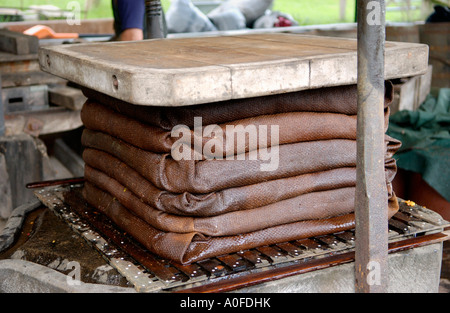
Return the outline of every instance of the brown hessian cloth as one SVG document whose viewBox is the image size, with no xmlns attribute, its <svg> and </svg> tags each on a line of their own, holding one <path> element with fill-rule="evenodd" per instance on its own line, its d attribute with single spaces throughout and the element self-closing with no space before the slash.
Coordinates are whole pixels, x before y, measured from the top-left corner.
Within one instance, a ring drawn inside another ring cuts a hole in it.
<svg viewBox="0 0 450 313">
<path fill-rule="evenodd" d="M 356 143 L 357 87 L 353 85 L 316 89 L 254 98 L 240 99 L 183 107 L 151 107 L 132 105 L 89 89 L 82 90 L 88 98 L 81 112 L 84 129 L 81 140 L 84 147 L 85 177 L 83 196 L 91 206 L 108 216 L 117 227 L 128 233 L 150 251 L 169 260 L 184 264 L 220 255 L 262 246 L 352 229 L 355 225 Z M 389 218 L 398 211 L 398 201 L 392 189 L 392 181 L 397 171 L 394 155 L 401 145 L 399 141 L 385 135 L 385 175 Z M 385 82 L 385 131 L 389 120 L 389 105 L 393 97 L 392 83 Z M 185 136 L 173 135 L 176 127 L 181 127 Z M 174 151 L 182 154 L 182 159 L 174 157 Z M 241 146 L 237 138 L 246 140 Z M 230 127 L 234 132 L 227 132 Z"/>
<path fill-rule="evenodd" d="M 323 219 L 305 220 L 262 229 L 247 233 L 229 236 L 213 237 L 205 236 L 195 232 L 187 233 L 164 232 L 153 227 L 121 205 L 119 201 L 107 193 L 87 182 L 83 190 L 84 196 L 91 205 L 107 216 L 121 229 L 129 234 L 150 251 L 166 259 L 183 264 L 189 263 L 215 256 L 236 252 L 261 246 L 284 242 L 349 230 L 355 227 L 354 213 Z M 392 217 L 398 210 L 398 203 L 394 194 L 389 200 L 388 209 L 388 218 Z"/>
<path fill-rule="evenodd" d="M 303 220 L 326 218 L 353 212 L 354 204 L 355 187 L 350 187 L 314 192 L 305 194 L 257 208 L 236 211 L 208 217 L 195 217 L 175 215 L 158 210 L 144 203 L 125 187 L 101 172 L 96 171 L 88 167 L 86 180 L 116 198 L 122 205 L 156 229 L 168 232 L 184 233 L 195 232 L 209 236 L 224 236 L 241 234 L 277 225 Z"/>
<path fill-rule="evenodd" d="M 85 179 L 95 184 L 101 186 L 105 184 L 112 186 L 105 181 L 114 180 L 117 187 L 116 192 L 110 191 L 113 195 L 117 193 L 131 193 L 145 204 L 157 210 L 178 215 L 206 217 L 241 210 L 252 209 L 306 194 L 322 191 L 356 186 L 356 167 L 345 167 L 284 178 L 266 181 L 250 185 L 225 189 L 205 194 L 196 194 L 185 192 L 178 194 L 159 189 L 130 167 L 107 153 L 88 148 L 82 153 L 86 164 L 85 171 Z M 388 158 L 385 164 L 386 174 L 386 182 L 389 188 L 396 171 L 395 160 Z M 109 191 L 108 187 L 102 188 Z"/>
<path fill-rule="evenodd" d="M 347 86 L 327 87 L 273 95 L 250 98 L 228 100 L 219 102 L 180 107 L 175 104 L 170 107 L 155 107 L 134 105 L 84 87 L 83 92 L 86 97 L 100 103 L 107 105 L 123 115 L 128 116 L 136 120 L 170 131 L 177 125 L 185 125 L 190 128 L 194 127 L 194 117 L 202 117 L 203 125 L 220 124 L 262 115 L 268 115 L 293 112 L 314 112 L 337 113 L 352 115 L 357 115 L 357 86 L 352 84 Z M 385 109 L 393 101 L 393 84 L 389 81 L 385 81 Z"/>
<path fill-rule="evenodd" d="M 170 153 L 172 148 L 175 143 L 179 144 L 184 143 L 194 150 L 196 142 L 200 142 L 201 151 L 211 158 L 215 155 L 225 156 L 236 155 L 260 148 L 270 147 L 273 142 L 271 137 L 273 124 L 278 127 L 277 133 L 278 137 L 276 144 L 286 144 L 300 142 L 333 139 L 356 139 L 356 115 L 350 115 L 334 113 L 300 112 L 293 112 L 259 116 L 233 121 L 219 125 L 211 125 L 210 131 L 205 128 L 209 125 L 202 125 L 197 132 L 186 127 L 189 136 L 184 137 L 179 134 L 164 130 L 158 127 L 143 123 L 118 113 L 104 105 L 88 99 L 81 110 L 81 119 L 86 128 L 109 134 L 144 150 L 160 153 Z M 215 148 L 212 156 L 205 147 L 212 138 L 216 138 L 220 136 L 220 144 L 214 144 Z M 239 144 L 236 138 L 244 138 L 245 142 L 249 143 L 250 132 L 254 135 L 254 141 L 253 150 L 250 144 Z M 387 130 L 389 115 L 388 107 L 385 111 L 385 131 Z M 268 137 L 262 140 L 261 135 Z M 218 126 L 219 130 L 214 131 Z"/>
<path fill-rule="evenodd" d="M 356 167 L 356 140 L 336 139 L 294 143 L 278 146 L 278 167 L 272 171 L 261 171 L 261 165 L 268 162 L 259 157 L 254 160 L 249 158 L 246 152 L 246 160 L 214 160 L 173 160 L 170 154 L 158 154 L 140 149 L 121 140 L 106 134 L 85 129 L 82 135 L 82 143 L 85 147 L 103 151 L 109 153 L 125 163 L 151 182 L 155 186 L 160 189 L 176 193 L 190 192 L 195 193 L 207 193 L 233 187 L 249 185 L 269 180 L 290 177 L 308 173 L 317 172 L 343 167 Z M 392 144 L 397 145 L 395 140 L 386 140 L 386 153 L 392 148 L 387 148 Z"/>
</svg>

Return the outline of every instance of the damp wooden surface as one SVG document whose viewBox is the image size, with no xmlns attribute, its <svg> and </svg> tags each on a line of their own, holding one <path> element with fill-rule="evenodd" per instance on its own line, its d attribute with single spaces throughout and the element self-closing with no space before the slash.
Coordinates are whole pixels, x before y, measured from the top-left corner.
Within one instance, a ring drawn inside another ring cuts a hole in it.
<svg viewBox="0 0 450 313">
<path fill-rule="evenodd" d="M 157 106 L 182 106 L 233 99 L 244 98 L 332 86 L 355 84 L 357 75 L 357 40 L 351 39 L 281 33 L 187 38 L 158 39 L 129 42 L 107 42 L 41 47 L 39 54 L 39 60 L 42 70 L 106 94 L 133 104 Z M 428 63 L 428 45 L 399 42 L 386 42 L 385 78 L 390 79 L 415 76 L 426 73 Z"/>
</svg>

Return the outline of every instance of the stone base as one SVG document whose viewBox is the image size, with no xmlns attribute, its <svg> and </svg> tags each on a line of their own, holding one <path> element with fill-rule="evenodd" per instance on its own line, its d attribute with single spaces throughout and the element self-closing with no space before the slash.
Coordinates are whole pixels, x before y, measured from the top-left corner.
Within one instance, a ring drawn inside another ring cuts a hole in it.
<svg viewBox="0 0 450 313">
<path fill-rule="evenodd" d="M 442 248 L 442 243 L 437 243 L 392 254 L 388 256 L 389 272 L 389 278 L 388 293 L 437 293 L 439 290 Z M 351 293 L 355 292 L 354 284 L 355 278 L 354 262 L 344 264 L 291 277 L 247 288 L 237 290 L 237 292 L 292 293 Z"/>
<path fill-rule="evenodd" d="M 45 208 L 36 210 L 30 214 L 24 222 L 22 228 L 22 233 L 15 246 L 12 247 L 0 254 L 0 259 L 4 258 L 8 258 L 12 261 L 19 260 L 27 261 L 44 266 L 44 268 L 53 269 L 63 274 L 74 276 L 75 270 L 79 270 L 80 277 L 78 279 L 85 283 L 90 283 L 128 287 L 128 281 L 105 261 L 100 254 L 91 247 L 62 221 L 55 216 L 49 209 Z M 22 266 L 12 266 L 10 270 L 21 272 Z M 21 273 L 24 275 L 30 275 L 28 271 L 31 265 L 27 265 L 27 274 Z M 32 269 L 31 278 L 35 274 Z M 12 263 L 9 263 L 8 267 L 9 269 Z M 17 264 L 23 264 L 21 261 Z"/>
</svg>

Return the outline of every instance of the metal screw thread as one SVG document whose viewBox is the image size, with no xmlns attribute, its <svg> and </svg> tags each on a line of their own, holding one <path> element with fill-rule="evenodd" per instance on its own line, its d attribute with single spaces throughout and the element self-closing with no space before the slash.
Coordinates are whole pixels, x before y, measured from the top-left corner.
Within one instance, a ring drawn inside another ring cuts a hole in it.
<svg viewBox="0 0 450 313">
<path fill-rule="evenodd" d="M 164 13 L 162 9 L 161 2 L 160 0 L 145 0 L 146 29 L 145 28 L 144 36 L 146 39 L 159 38 L 164 38 L 166 35 L 166 29 Z"/>
<path fill-rule="evenodd" d="M 160 16 L 162 11 L 162 8 L 160 0 L 146 0 L 145 3 L 145 11 L 147 16 L 151 15 L 156 16 Z"/>
</svg>

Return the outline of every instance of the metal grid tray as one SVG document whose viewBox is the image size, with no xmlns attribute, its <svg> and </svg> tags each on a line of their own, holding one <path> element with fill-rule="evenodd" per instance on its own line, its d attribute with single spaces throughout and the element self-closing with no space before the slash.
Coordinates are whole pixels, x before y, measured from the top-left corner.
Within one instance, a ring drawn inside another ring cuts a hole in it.
<svg viewBox="0 0 450 313">
<path fill-rule="evenodd" d="M 328 235 L 298 240 L 256 248 L 216 257 L 186 265 L 177 264 L 161 258 L 151 253 L 125 233 L 114 227 L 113 223 L 105 216 L 86 204 L 79 192 L 82 185 L 77 185 L 44 187 L 36 190 L 35 194 L 39 200 L 65 222 L 99 252 L 110 265 L 118 270 L 134 287 L 139 292 L 159 292 L 179 290 L 184 290 L 222 281 L 282 268 L 286 268 L 290 266 L 347 254 L 354 250 L 355 239 L 354 231 L 346 231 Z M 409 201 L 400 200 L 400 210 L 389 222 L 389 243 L 394 243 L 410 238 L 439 233 L 450 224 L 434 212 Z M 346 262 L 352 260 L 347 258 Z"/>
</svg>

